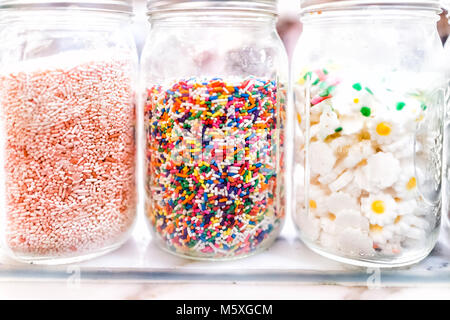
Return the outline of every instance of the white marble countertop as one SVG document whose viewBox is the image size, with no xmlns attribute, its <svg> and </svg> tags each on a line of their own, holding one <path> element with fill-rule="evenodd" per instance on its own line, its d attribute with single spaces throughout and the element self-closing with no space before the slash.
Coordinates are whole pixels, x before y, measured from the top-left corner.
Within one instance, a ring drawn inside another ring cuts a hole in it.
<svg viewBox="0 0 450 320">
<path fill-rule="evenodd" d="M 450 299 L 450 287 L 441 287 L 437 286 L 414 288 L 381 288 L 355 287 L 332 285 L 277 284 L 233 283 L 222 284 L 186 283 L 161 283 L 141 284 L 119 283 L 82 283 L 78 285 L 63 283 L 14 282 L 0 282 L 0 299 L 165 299 L 220 300 L 239 300 L 250 299 L 254 300 L 281 299 L 291 300 L 328 299 L 431 299 Z"/>
</svg>

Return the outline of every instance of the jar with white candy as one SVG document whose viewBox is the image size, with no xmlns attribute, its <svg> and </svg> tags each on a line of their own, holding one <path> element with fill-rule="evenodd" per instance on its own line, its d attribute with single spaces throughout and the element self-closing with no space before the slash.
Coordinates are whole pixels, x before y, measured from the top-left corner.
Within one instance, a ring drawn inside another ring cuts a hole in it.
<svg viewBox="0 0 450 320">
<path fill-rule="evenodd" d="M 303 1 L 301 17 L 304 27 L 294 58 L 292 75 L 296 117 L 295 130 L 294 175 L 294 218 L 302 240 L 312 249 L 323 255 L 340 261 L 357 265 L 386 267 L 406 265 L 419 261 L 428 255 L 436 243 L 440 223 L 443 119 L 445 75 L 439 70 L 442 48 L 436 26 L 439 10 L 439 1 L 344 1 L 316 5 L 316 1 Z"/>
</svg>

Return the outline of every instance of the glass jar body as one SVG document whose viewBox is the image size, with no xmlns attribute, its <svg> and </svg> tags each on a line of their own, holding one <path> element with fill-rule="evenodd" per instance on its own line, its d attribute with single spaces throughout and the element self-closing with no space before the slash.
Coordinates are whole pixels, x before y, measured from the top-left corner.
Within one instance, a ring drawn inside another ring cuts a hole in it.
<svg viewBox="0 0 450 320">
<path fill-rule="evenodd" d="M 419 21 L 416 16 L 408 18 L 408 11 L 391 16 L 382 10 L 374 13 L 366 12 L 353 13 L 350 19 L 340 16 L 328 19 L 324 16 L 305 19 L 304 30 L 294 56 L 293 71 L 295 109 L 297 114 L 294 148 L 294 193 L 293 202 L 295 222 L 302 240 L 315 251 L 334 259 L 357 265 L 390 267 L 414 263 L 425 257 L 435 245 L 440 224 L 444 90 L 443 74 L 439 69 L 442 51 L 433 14 Z"/>
<path fill-rule="evenodd" d="M 444 199 L 443 206 L 444 210 L 443 211 L 444 216 L 443 219 L 443 229 L 444 237 L 441 237 L 445 246 L 450 247 L 450 70 L 449 66 L 450 58 L 450 41 L 447 39 L 444 46 L 444 59 L 446 68 L 445 70 L 447 74 L 447 79 L 445 115 L 444 151 L 445 165 L 444 179 L 445 182 L 444 187 L 445 187 L 443 195 Z"/>
<path fill-rule="evenodd" d="M 268 247 L 280 232 L 284 218 L 284 157 L 283 139 L 288 71 L 286 54 L 275 29 L 275 19 L 271 16 L 242 17 L 233 13 L 225 14 L 212 12 L 207 16 L 201 11 L 197 14 L 192 12 L 153 20 L 152 28 L 142 55 L 142 81 L 144 85 L 146 149 L 146 215 L 155 240 L 161 247 L 175 254 L 198 259 L 229 259 L 243 257 Z"/>
<path fill-rule="evenodd" d="M 1 131 L 2 165 L 0 186 L 3 211 L 1 215 L 2 240 L 5 251 L 13 258 L 30 263 L 55 264 L 84 260 L 115 249 L 127 239 L 134 223 L 136 210 L 135 173 L 135 96 L 137 74 L 137 57 L 128 17 L 105 13 L 74 10 L 25 10 L 4 13 L 5 22 L 0 35 L 3 46 L 1 52 L 0 98 L 2 121 Z"/>
</svg>

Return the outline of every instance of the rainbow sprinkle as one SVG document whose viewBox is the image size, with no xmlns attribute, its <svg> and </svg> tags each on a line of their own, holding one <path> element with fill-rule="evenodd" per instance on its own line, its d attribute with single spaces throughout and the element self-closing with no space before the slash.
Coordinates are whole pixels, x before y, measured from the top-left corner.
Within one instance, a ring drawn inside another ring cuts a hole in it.
<svg viewBox="0 0 450 320">
<path fill-rule="evenodd" d="M 154 231 L 171 251 L 192 257 L 217 258 L 247 255 L 277 236 L 284 213 L 279 206 L 277 175 L 280 139 L 277 103 L 277 85 L 275 81 L 250 78 L 238 81 L 226 81 L 218 78 L 210 79 L 193 78 L 174 82 L 166 86 L 156 86 L 149 88 L 145 113 L 147 141 L 147 213 Z"/>
</svg>

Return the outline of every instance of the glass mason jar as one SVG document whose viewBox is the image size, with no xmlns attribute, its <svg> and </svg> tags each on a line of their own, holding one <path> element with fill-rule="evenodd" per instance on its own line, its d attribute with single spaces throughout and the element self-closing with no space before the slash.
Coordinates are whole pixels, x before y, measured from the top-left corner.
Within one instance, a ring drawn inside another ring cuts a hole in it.
<svg viewBox="0 0 450 320">
<path fill-rule="evenodd" d="M 450 248 L 450 200 L 449 202 L 450 194 L 450 41 L 448 36 L 444 48 L 444 67 L 447 74 L 446 99 L 445 110 L 444 155 L 445 164 L 444 181 L 444 191 L 443 196 L 444 200 L 443 211 L 443 231 L 441 239 L 442 244 Z M 448 0 L 443 0 L 442 3 L 443 7 L 447 10 L 447 20 L 450 22 L 450 1 Z"/>
<path fill-rule="evenodd" d="M 356 265 L 387 267 L 406 265 L 416 262 L 427 256 L 436 243 L 441 215 L 442 151 L 445 76 L 441 64 L 442 46 L 436 27 L 439 9 L 438 1 L 377 1 L 342 1 L 318 5 L 311 1 L 303 2 L 302 19 L 304 27 L 294 58 L 292 75 L 297 119 L 295 126 L 294 195 L 295 221 L 302 240 L 314 251 L 336 260 Z"/>
<path fill-rule="evenodd" d="M 287 55 L 275 29 L 276 9 L 274 0 L 227 1 L 150 1 L 148 6 L 152 27 L 142 55 L 141 66 L 145 95 L 146 169 L 146 214 L 153 235 L 159 245 L 170 252 L 186 257 L 202 259 L 228 259 L 246 256 L 268 247 L 279 234 L 285 214 L 283 179 L 283 135 L 288 74 Z"/>
<path fill-rule="evenodd" d="M 127 239 L 135 219 L 136 198 L 135 185 L 135 96 L 137 76 L 137 55 L 130 27 L 131 5 L 126 1 L 3 1 L 0 10 L 2 16 L 0 60 L 1 152 L 0 188 L 1 200 L 1 236 L 4 250 L 12 257 L 24 262 L 48 264 L 66 263 L 87 259 L 115 249 Z"/>
</svg>

